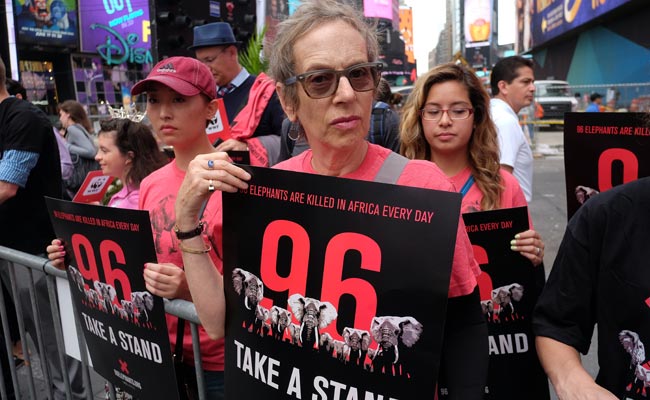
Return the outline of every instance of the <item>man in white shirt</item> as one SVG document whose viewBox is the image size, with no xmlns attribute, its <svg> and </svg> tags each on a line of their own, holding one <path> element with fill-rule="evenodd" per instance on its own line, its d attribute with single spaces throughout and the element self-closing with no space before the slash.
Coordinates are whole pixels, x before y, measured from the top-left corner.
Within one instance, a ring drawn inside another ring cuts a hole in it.
<svg viewBox="0 0 650 400">
<path fill-rule="evenodd" d="M 491 116 L 497 128 L 501 157 L 500 162 L 503 168 L 512 173 L 518 181 L 529 203 L 532 199 L 533 167 L 533 155 L 524 133 L 519 123 L 518 113 L 522 108 L 531 104 L 534 99 L 534 76 L 532 60 L 517 56 L 511 56 L 503 59 L 496 63 L 491 74 L 491 87 L 493 98 L 491 102 Z"/>
</svg>

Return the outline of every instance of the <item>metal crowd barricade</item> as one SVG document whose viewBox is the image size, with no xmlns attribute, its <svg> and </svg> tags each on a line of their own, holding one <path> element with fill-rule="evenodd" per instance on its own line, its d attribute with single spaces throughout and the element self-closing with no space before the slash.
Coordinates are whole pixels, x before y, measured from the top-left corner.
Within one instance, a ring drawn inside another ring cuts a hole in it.
<svg viewBox="0 0 650 400">
<path fill-rule="evenodd" d="M 13 358 L 13 345 L 9 334 L 10 330 L 6 305 L 4 299 L 4 285 L 0 283 L 0 316 L 10 372 L 16 398 L 23 394 L 23 398 L 41 400 L 37 397 L 34 373 L 35 364 L 31 360 L 23 314 L 23 305 L 17 295 L 18 291 L 16 275 L 16 268 L 27 268 L 29 279 L 28 283 L 30 306 L 35 317 L 36 338 L 30 338 L 37 345 L 47 398 L 53 399 L 51 370 L 42 340 L 43 336 L 53 332 L 42 332 L 40 314 L 48 310 L 39 310 L 36 299 L 33 271 L 42 271 L 45 275 L 51 312 L 54 320 L 54 333 L 59 351 L 59 359 L 55 364 L 61 369 L 66 391 L 66 399 L 72 400 L 72 393 L 66 366 L 63 333 L 56 289 L 56 279 L 67 279 L 66 273 L 52 266 L 46 258 L 36 256 L 9 248 L 0 246 L 0 260 L 2 267 L 6 266 L 11 288 L 10 293 L 14 301 L 25 364 L 21 367 L 26 369 L 25 377 L 20 379 Z M 201 361 L 198 327 L 200 323 L 193 303 L 182 300 L 165 300 L 165 312 L 186 320 L 190 323 L 197 380 L 200 400 L 205 400 L 205 383 Z M 92 400 L 94 396 L 90 374 L 88 355 L 86 351 L 81 351 L 82 374 L 87 400 Z M 73 312 L 77 329 L 79 349 L 87 349 L 77 312 Z M 0 399 L 8 399 L 7 384 L 3 377 L 0 381 Z M 114 387 L 109 384 L 111 400 L 116 400 Z M 3 365 L 0 365 L 0 374 L 4 377 Z"/>
</svg>

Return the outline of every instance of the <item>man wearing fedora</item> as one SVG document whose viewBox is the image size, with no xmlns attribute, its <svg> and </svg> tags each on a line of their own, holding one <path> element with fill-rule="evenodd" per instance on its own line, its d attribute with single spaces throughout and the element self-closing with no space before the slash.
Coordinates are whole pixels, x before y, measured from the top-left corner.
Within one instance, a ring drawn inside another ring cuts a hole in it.
<svg viewBox="0 0 650 400">
<path fill-rule="evenodd" d="M 239 64 L 238 53 L 241 42 L 236 40 L 230 25 L 225 22 L 216 22 L 194 27 L 193 45 L 187 49 L 195 51 L 196 58 L 210 68 L 217 84 L 218 97 L 223 99 L 228 120 L 232 128 L 231 133 L 233 138 L 217 145 L 219 151 L 240 150 L 249 150 L 251 158 L 251 165 L 259 165 L 268 166 L 273 164 L 279 155 L 280 143 L 279 136 L 285 115 L 275 91 L 275 83 L 262 72 L 257 76 L 251 74 Z M 258 109 L 264 107 L 263 113 Z"/>
</svg>

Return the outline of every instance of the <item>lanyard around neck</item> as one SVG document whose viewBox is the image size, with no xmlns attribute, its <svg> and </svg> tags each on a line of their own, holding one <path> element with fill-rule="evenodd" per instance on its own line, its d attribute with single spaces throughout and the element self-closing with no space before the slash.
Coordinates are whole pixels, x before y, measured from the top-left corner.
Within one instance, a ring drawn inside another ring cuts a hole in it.
<svg viewBox="0 0 650 400">
<path fill-rule="evenodd" d="M 470 176 L 465 183 L 461 189 L 460 192 L 463 198 L 465 196 L 470 189 L 471 187 L 474 183 L 474 179 L 473 175 L 470 175 Z"/>
</svg>

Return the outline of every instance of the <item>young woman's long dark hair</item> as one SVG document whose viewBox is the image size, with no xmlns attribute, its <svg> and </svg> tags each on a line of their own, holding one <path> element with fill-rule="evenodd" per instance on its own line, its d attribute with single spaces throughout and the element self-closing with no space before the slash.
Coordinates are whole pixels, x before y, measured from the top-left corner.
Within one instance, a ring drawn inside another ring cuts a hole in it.
<svg viewBox="0 0 650 400">
<path fill-rule="evenodd" d="M 152 172 L 165 165 L 167 159 L 159 148 L 151 130 L 148 126 L 142 123 L 134 122 L 128 119 L 115 118 L 106 120 L 100 122 L 101 130 L 100 135 L 104 135 L 109 134 L 113 135 L 114 141 L 116 146 L 123 155 L 130 156 L 132 161 L 131 167 L 127 173 L 125 184 L 139 187 L 142 180 Z"/>
</svg>

